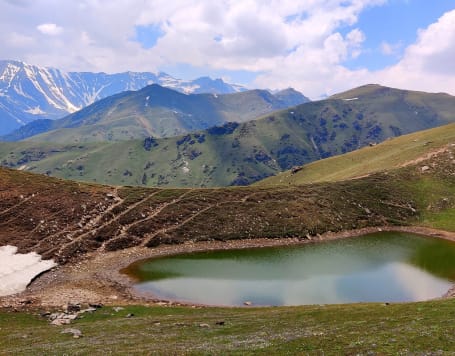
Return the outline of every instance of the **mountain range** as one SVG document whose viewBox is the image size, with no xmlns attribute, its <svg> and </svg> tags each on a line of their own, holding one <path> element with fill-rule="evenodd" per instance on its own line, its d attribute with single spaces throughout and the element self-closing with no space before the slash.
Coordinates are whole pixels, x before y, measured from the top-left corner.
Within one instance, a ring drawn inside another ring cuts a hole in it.
<svg viewBox="0 0 455 356">
<path fill-rule="evenodd" d="M 436 94 L 395 89 L 376 85 L 367 85 L 337 95 L 325 100 L 307 103 L 266 115 L 259 119 L 241 123 L 227 123 L 201 131 L 175 137 L 159 138 L 149 137 L 138 140 L 119 141 L 115 142 L 61 143 L 24 141 L 0 144 L 0 162 L 3 166 L 43 173 L 58 177 L 119 185 L 178 186 L 208 187 L 213 186 L 246 185 L 297 166 L 324 158 L 349 152 L 368 145 L 374 145 L 389 138 L 454 122 L 455 97 L 445 94 Z"/>
<path fill-rule="evenodd" d="M 223 80 L 204 77 L 189 81 L 177 79 L 163 72 L 156 73 L 142 72 L 127 72 L 114 74 L 83 72 L 67 72 L 54 68 L 41 67 L 18 61 L 8 60 L 0 60 L 0 135 L 6 134 L 21 126 L 37 119 L 54 119 L 61 118 L 99 100 L 124 91 L 137 90 L 154 83 L 185 93 L 210 93 L 221 94 L 241 92 L 247 89 L 239 85 L 225 83 Z"/>
<path fill-rule="evenodd" d="M 140 90 L 123 92 L 98 101 L 77 112 L 56 120 L 44 119 L 36 120 L 1 138 L 5 141 L 15 141 L 29 138 L 36 141 L 44 141 L 68 143 L 77 143 L 95 141 L 111 141 L 135 139 L 149 137 L 163 137 L 176 136 L 230 122 L 245 122 L 277 110 L 304 103 L 309 101 L 304 95 L 292 89 L 287 89 L 273 94 L 265 90 L 252 90 L 229 94 L 185 94 L 156 84 L 152 84 Z"/>
</svg>

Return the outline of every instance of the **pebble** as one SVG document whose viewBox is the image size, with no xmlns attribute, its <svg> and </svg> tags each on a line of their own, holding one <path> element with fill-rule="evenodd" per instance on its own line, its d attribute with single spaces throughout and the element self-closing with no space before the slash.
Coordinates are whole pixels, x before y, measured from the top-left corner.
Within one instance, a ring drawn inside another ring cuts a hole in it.
<svg viewBox="0 0 455 356">
<path fill-rule="evenodd" d="M 82 337 L 82 333 L 79 329 L 71 328 L 67 328 L 61 331 L 62 334 L 72 334 L 74 338 L 78 338 Z"/>
</svg>

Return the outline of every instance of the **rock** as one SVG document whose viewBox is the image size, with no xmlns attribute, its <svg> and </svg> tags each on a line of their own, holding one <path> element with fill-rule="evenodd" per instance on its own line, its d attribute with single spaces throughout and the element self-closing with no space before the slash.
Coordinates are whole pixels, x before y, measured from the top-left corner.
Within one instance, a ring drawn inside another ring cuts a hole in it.
<svg viewBox="0 0 455 356">
<path fill-rule="evenodd" d="M 119 312 L 120 311 L 125 309 L 122 307 L 115 307 L 112 309 L 116 312 Z"/>
<path fill-rule="evenodd" d="M 56 319 L 52 321 L 51 320 L 51 325 L 59 326 L 64 325 L 70 324 L 71 322 L 71 320 L 67 319 L 58 319 L 60 318 Z"/>
<path fill-rule="evenodd" d="M 132 313 L 130 313 L 126 315 L 126 318 L 129 318 L 134 317 L 134 314 Z"/>
<path fill-rule="evenodd" d="M 103 307 L 103 304 L 99 303 L 90 303 L 88 304 L 90 308 L 92 308 L 99 309 Z"/>
<path fill-rule="evenodd" d="M 250 301 L 245 301 L 243 304 L 246 306 L 251 306 L 252 304 L 252 302 Z"/>
<path fill-rule="evenodd" d="M 50 321 L 51 319 L 51 325 L 58 325 L 56 326 L 70 324 L 72 320 L 74 320 L 79 316 L 76 314 L 56 313 L 50 314 L 49 319 Z"/>
<path fill-rule="evenodd" d="M 72 313 L 79 312 L 81 310 L 81 306 L 78 302 L 77 304 L 68 303 L 65 309 L 68 313 Z"/>
<path fill-rule="evenodd" d="M 292 167 L 291 170 L 291 174 L 294 174 L 302 170 L 304 168 L 301 166 L 294 166 L 296 167 Z"/>
<path fill-rule="evenodd" d="M 425 172 L 429 170 L 431 168 L 428 166 L 424 166 L 422 167 L 421 168 L 421 172 Z"/>
<path fill-rule="evenodd" d="M 205 328 L 210 328 L 210 325 L 206 323 L 202 323 L 198 325 L 200 326 L 198 327 Z"/>
<path fill-rule="evenodd" d="M 67 328 L 61 331 L 62 334 L 72 334 L 74 338 L 78 338 L 82 337 L 82 333 L 79 329 L 71 328 Z"/>
<path fill-rule="evenodd" d="M 225 325 L 225 321 L 217 321 L 215 324 L 220 326 L 224 326 Z"/>
<path fill-rule="evenodd" d="M 18 302 L 23 305 L 28 305 L 32 303 L 32 301 L 28 299 L 23 299 Z"/>
</svg>

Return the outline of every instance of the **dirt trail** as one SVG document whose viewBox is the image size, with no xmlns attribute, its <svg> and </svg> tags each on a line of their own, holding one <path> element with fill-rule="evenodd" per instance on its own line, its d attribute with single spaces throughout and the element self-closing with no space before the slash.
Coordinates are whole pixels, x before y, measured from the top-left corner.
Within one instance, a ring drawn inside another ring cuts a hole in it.
<svg viewBox="0 0 455 356">
<path fill-rule="evenodd" d="M 430 152 L 422 156 L 421 156 L 409 161 L 407 161 L 398 166 L 398 168 L 405 167 L 410 165 L 414 165 L 421 162 L 428 160 L 438 155 L 449 151 L 449 145 L 447 145 L 440 148 Z"/>
<path fill-rule="evenodd" d="M 406 167 L 411 165 L 415 165 L 419 163 L 430 159 L 433 158 L 438 155 L 449 151 L 449 145 L 446 145 L 442 147 L 434 150 L 416 158 L 415 159 L 404 162 L 392 168 L 401 168 Z M 372 172 L 366 174 L 355 176 L 349 179 L 359 179 L 366 178 L 377 172 Z"/>
<path fill-rule="evenodd" d="M 0 216 L 4 215 L 13 210 L 17 208 L 26 203 L 36 196 L 36 194 L 33 194 L 28 197 L 24 198 L 18 203 L 12 206 L 5 210 L 1 211 L 0 212 Z"/>
</svg>

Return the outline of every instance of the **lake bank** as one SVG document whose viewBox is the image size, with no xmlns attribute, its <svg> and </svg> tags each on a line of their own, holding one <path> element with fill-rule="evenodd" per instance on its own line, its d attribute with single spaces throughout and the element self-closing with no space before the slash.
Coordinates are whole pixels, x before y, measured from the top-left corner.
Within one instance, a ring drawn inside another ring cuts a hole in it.
<svg viewBox="0 0 455 356">
<path fill-rule="evenodd" d="M 336 233 L 331 232 L 311 238 L 261 239 L 242 240 L 189 242 L 177 245 L 165 245 L 154 248 L 136 247 L 113 252 L 88 254 L 83 260 L 58 267 L 44 274 L 31 283 L 25 292 L 13 296 L 0 298 L 0 306 L 12 306 L 19 307 L 25 303 L 44 307 L 60 306 L 66 303 L 102 303 L 107 305 L 114 304 L 153 304 L 158 303 L 173 304 L 167 301 L 163 301 L 137 294 L 133 289 L 134 280 L 119 271 L 140 260 L 186 253 L 216 250 L 298 245 L 359 236 L 382 231 L 389 231 L 406 232 L 455 241 L 455 233 L 451 232 L 413 226 L 405 227 L 386 227 L 373 227 Z M 444 296 L 452 298 L 455 294 L 455 287 Z"/>
</svg>

